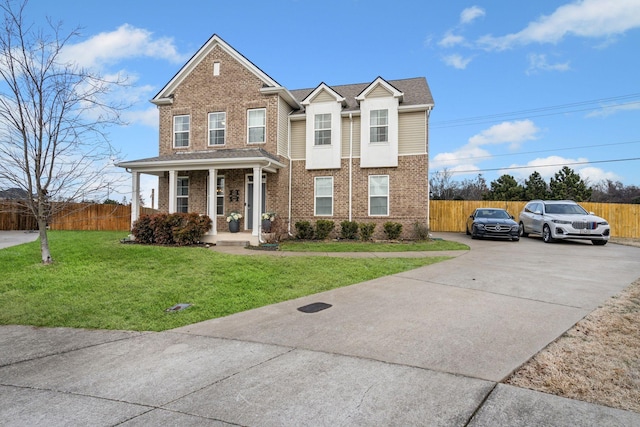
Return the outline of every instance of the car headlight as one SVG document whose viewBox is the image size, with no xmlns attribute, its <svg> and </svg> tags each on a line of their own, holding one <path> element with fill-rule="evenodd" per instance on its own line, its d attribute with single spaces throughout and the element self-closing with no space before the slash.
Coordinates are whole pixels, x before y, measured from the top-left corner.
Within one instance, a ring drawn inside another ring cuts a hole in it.
<svg viewBox="0 0 640 427">
<path fill-rule="evenodd" d="M 570 224 L 573 222 L 565 220 L 553 219 L 552 222 L 556 224 Z"/>
<path fill-rule="evenodd" d="M 607 226 L 608 224 L 608 222 L 606 221 L 601 221 L 603 222 L 598 222 L 597 225 Z"/>
<path fill-rule="evenodd" d="M 476 227 L 481 230 L 485 230 L 483 229 L 485 228 L 483 224 L 480 224 L 478 223 L 474 225 L 476 226 Z"/>
<path fill-rule="evenodd" d="M 519 229 L 519 225 L 515 225 L 511 226 L 511 231 L 518 231 Z"/>
</svg>

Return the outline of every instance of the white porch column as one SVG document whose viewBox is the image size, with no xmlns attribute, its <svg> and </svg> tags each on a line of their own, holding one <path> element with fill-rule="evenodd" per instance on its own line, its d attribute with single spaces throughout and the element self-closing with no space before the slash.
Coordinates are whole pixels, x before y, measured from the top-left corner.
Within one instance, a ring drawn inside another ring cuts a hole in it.
<svg viewBox="0 0 640 427">
<path fill-rule="evenodd" d="M 217 169 L 213 168 L 209 168 L 209 178 L 208 187 L 209 191 L 208 204 L 208 210 L 210 217 L 212 220 L 212 227 L 208 234 L 211 235 L 217 235 Z"/>
<path fill-rule="evenodd" d="M 131 226 L 133 229 L 133 224 L 139 218 L 140 206 L 140 197 L 139 193 L 140 183 L 140 174 L 135 171 L 131 171 L 132 181 L 131 216 Z"/>
<path fill-rule="evenodd" d="M 252 236 L 260 236 L 261 221 L 262 199 L 262 167 L 253 167 L 253 184 L 254 189 L 253 194 L 253 223 Z"/>
<path fill-rule="evenodd" d="M 168 213 L 175 213 L 177 209 L 176 207 L 177 203 L 177 170 L 169 170 L 169 194 Z"/>
</svg>

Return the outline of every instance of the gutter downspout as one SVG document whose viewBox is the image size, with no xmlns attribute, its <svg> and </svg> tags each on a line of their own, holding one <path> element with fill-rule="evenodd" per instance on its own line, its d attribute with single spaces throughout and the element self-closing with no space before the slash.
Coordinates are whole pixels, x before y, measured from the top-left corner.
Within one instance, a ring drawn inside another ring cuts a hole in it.
<svg viewBox="0 0 640 427">
<path fill-rule="evenodd" d="M 289 117 L 288 124 L 288 150 L 287 154 L 289 159 L 289 171 L 288 194 L 288 219 L 287 232 L 290 237 L 293 237 L 291 230 L 291 226 L 292 218 L 291 220 L 292 210 L 292 169 L 291 146 L 291 120 Z"/>
<path fill-rule="evenodd" d="M 349 172 L 348 195 L 349 199 L 348 208 L 348 219 L 351 223 L 352 219 L 352 172 L 353 150 L 353 124 L 352 113 L 349 113 L 350 126 L 349 141 Z"/>
<path fill-rule="evenodd" d="M 426 142 L 427 164 L 427 172 L 426 170 L 427 176 L 427 207 L 426 205 L 427 210 L 426 221 L 427 231 L 431 236 L 430 219 L 430 200 L 431 194 L 429 180 L 429 166 L 428 168 L 429 160 L 429 148 L 428 150 L 429 142 L 429 124 L 430 114 L 432 107 L 430 107 L 425 111 L 426 119 L 425 128 Z"/>
</svg>

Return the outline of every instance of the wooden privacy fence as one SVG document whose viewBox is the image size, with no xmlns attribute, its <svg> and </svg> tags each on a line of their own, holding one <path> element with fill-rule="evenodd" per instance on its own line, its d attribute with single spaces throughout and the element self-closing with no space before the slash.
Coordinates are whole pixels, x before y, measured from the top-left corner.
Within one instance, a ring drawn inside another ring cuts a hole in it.
<svg viewBox="0 0 640 427">
<path fill-rule="evenodd" d="M 37 229 L 37 224 L 35 218 L 26 211 L 26 208 L 17 203 L 8 201 L 0 201 L 0 230 L 33 230 Z"/>
<path fill-rule="evenodd" d="M 429 218 L 431 231 L 452 232 L 464 232 L 467 217 L 477 208 L 482 207 L 504 208 L 517 219 L 522 209 L 527 202 L 523 201 L 465 201 L 443 200 L 430 200 Z M 640 238 L 640 204 L 623 204 L 580 202 L 579 204 L 587 210 L 606 219 L 610 223 L 612 237 Z"/>
<path fill-rule="evenodd" d="M 131 206 L 109 204 L 76 203 L 67 204 L 53 216 L 49 223 L 49 230 L 92 230 L 115 231 L 125 231 L 130 229 Z M 0 230 L 30 230 L 37 229 L 37 223 L 32 215 L 11 202 L 2 202 L 0 206 Z M 158 212 L 156 210 L 148 208 L 141 208 L 141 214 Z"/>
</svg>

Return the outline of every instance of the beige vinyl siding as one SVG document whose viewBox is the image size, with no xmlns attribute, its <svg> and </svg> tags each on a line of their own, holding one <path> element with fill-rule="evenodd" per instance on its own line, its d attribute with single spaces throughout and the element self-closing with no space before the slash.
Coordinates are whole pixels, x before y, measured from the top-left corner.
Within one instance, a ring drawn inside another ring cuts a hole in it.
<svg viewBox="0 0 640 427">
<path fill-rule="evenodd" d="M 367 95 L 367 98 L 373 98 L 388 97 L 392 95 L 391 93 L 382 86 L 380 85 L 379 84 L 376 88 Z"/>
<path fill-rule="evenodd" d="M 279 98 L 278 109 L 278 118 L 277 141 L 277 154 L 288 157 L 288 125 L 289 121 L 288 116 L 292 109 L 282 98 Z"/>
<path fill-rule="evenodd" d="M 336 99 L 330 94 L 327 91 L 323 90 L 315 96 L 315 97 L 310 101 L 314 103 L 319 102 L 336 102 Z"/>
<path fill-rule="evenodd" d="M 296 160 L 305 160 L 306 152 L 306 120 L 297 120 L 295 121 L 291 121 L 291 159 Z"/>
<path fill-rule="evenodd" d="M 342 158 L 348 158 L 349 156 L 350 133 L 351 129 L 349 117 L 342 117 L 342 147 L 341 154 Z M 353 116 L 353 131 L 351 143 L 353 144 L 353 151 L 352 153 L 353 157 L 360 157 L 360 116 Z"/>
<path fill-rule="evenodd" d="M 426 116 L 426 112 L 411 112 L 409 113 L 400 113 L 398 117 L 399 126 L 398 137 L 398 155 L 427 154 Z"/>
</svg>

